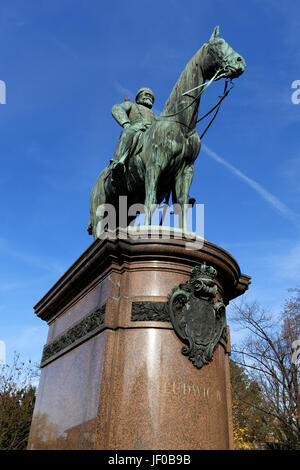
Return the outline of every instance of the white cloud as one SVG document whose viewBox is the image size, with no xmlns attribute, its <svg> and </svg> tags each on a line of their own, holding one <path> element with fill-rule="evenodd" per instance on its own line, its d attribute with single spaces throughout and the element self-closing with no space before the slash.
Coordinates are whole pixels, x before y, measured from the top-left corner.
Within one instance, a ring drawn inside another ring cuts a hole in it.
<svg viewBox="0 0 300 470">
<path fill-rule="evenodd" d="M 266 259 L 271 266 L 273 271 L 274 275 L 280 279 L 283 279 L 288 281 L 292 281 L 291 286 L 293 286 L 300 283 L 300 242 L 293 245 L 289 250 L 279 254 L 267 256 Z"/>
<path fill-rule="evenodd" d="M 23 330 L 18 336 L 13 339 L 13 348 L 19 351 L 21 350 L 23 351 L 27 349 L 31 349 L 33 343 L 34 344 L 40 344 L 41 340 L 42 339 L 40 338 L 45 336 L 45 327 L 46 326 L 42 325 L 39 327 L 36 326 L 32 327 L 28 327 Z"/>
<path fill-rule="evenodd" d="M 130 100 L 134 102 L 135 100 L 135 94 L 132 90 L 125 87 L 122 84 L 115 80 L 114 83 L 115 88 L 118 93 L 124 98 L 124 95 L 127 95 L 130 99 Z"/>
<path fill-rule="evenodd" d="M 0 291 L 6 291 L 20 288 L 23 284 L 19 282 L 3 282 L 5 283 L 0 283 Z"/>
<path fill-rule="evenodd" d="M 64 266 L 54 260 L 49 261 L 41 258 L 41 257 L 27 253 L 17 250 L 13 247 L 10 247 L 8 243 L 4 239 L 0 239 L 0 251 L 6 255 L 17 259 L 25 263 L 39 268 L 44 270 L 53 272 L 60 275 L 64 272 Z"/>
<path fill-rule="evenodd" d="M 47 336 L 48 325 L 43 323 L 37 326 L 27 326 L 23 324 L 11 323 L 13 324 L 1 326 L 1 340 L 5 341 L 7 362 L 10 362 L 13 356 L 14 352 L 20 353 L 23 359 L 27 358 L 39 362 L 43 346 L 46 342 Z"/>
<path fill-rule="evenodd" d="M 78 56 L 74 49 L 75 48 L 70 47 L 66 42 L 59 39 L 55 36 L 54 35 L 50 35 L 50 40 L 66 55 L 72 58 L 72 59 L 79 60 Z"/>
<path fill-rule="evenodd" d="M 288 160 L 287 160 L 282 168 L 280 173 L 286 180 L 289 187 L 293 192 L 298 193 L 300 192 L 300 186 L 299 182 L 300 178 L 300 157 L 296 157 Z"/>
</svg>

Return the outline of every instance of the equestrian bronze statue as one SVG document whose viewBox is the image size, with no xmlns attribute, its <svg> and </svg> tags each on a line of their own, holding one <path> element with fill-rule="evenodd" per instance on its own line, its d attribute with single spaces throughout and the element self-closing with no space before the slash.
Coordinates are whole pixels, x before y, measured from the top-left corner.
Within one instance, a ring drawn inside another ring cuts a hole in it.
<svg viewBox="0 0 300 470">
<path fill-rule="evenodd" d="M 97 210 L 101 205 L 112 204 L 118 212 L 119 196 L 127 196 L 127 207 L 137 203 L 144 204 L 146 214 L 145 225 L 151 225 L 152 208 L 172 196 L 172 202 L 182 207 L 189 202 L 189 192 L 194 172 L 194 163 L 200 151 L 201 143 L 196 126 L 201 95 L 206 88 L 216 80 L 237 78 L 242 74 L 246 66 L 244 59 L 230 47 L 226 41 L 219 37 L 219 27 L 216 27 L 209 41 L 200 48 L 187 64 L 174 87 L 161 115 L 156 116 L 151 110 L 155 95 L 149 88 L 143 88 L 137 93 L 136 104 L 127 99 L 120 105 L 115 105 L 112 109 L 113 116 L 124 129 L 110 165 L 101 172 L 92 190 L 90 198 L 90 217 L 87 231 L 97 239 L 103 218 L 103 212 Z M 183 210 L 182 219 L 182 228 L 186 229 L 186 216 Z"/>
</svg>

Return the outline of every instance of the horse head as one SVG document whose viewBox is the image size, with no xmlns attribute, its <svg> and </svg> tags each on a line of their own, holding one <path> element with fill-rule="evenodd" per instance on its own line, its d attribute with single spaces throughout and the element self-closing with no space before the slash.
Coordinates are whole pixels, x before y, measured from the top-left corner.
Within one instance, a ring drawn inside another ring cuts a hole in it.
<svg viewBox="0 0 300 470">
<path fill-rule="evenodd" d="M 219 37 L 219 26 L 216 26 L 209 41 L 206 45 L 206 54 L 203 66 L 203 75 L 206 80 L 210 80 L 216 74 L 215 80 L 218 80 L 222 78 L 228 78 L 232 79 L 240 76 L 244 72 L 246 65 L 245 61 L 241 55 L 234 51 L 231 47 L 223 38 Z"/>
</svg>

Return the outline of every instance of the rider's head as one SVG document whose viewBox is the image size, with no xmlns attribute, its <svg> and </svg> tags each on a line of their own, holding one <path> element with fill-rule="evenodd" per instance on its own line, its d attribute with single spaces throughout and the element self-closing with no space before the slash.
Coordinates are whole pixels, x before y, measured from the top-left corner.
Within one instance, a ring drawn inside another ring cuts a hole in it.
<svg viewBox="0 0 300 470">
<path fill-rule="evenodd" d="M 151 109 L 154 102 L 154 94 L 152 90 L 148 88 L 142 88 L 137 92 L 136 97 L 136 103 L 139 104 L 143 105 Z"/>
</svg>

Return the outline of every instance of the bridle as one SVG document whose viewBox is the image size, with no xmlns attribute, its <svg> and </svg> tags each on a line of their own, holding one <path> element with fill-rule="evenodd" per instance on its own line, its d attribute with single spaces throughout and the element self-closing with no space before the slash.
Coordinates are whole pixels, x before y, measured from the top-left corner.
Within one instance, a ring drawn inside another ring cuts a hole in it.
<svg viewBox="0 0 300 470">
<path fill-rule="evenodd" d="M 217 115 L 220 109 L 221 104 L 223 101 L 228 95 L 234 86 L 234 85 L 231 80 L 231 79 L 226 78 L 225 81 L 223 95 L 218 97 L 220 98 L 218 102 L 212 109 L 199 119 L 196 121 L 196 125 L 197 124 L 210 114 L 216 109 L 216 111 L 213 116 L 209 123 L 203 132 L 200 137 L 200 141 L 201 140 L 213 122 Z M 228 83 L 230 81 L 231 86 L 228 90 Z"/>
<path fill-rule="evenodd" d="M 226 68 L 218 69 L 214 76 L 206 83 L 197 86 L 183 93 L 182 92 L 182 96 L 189 96 L 189 93 L 203 87 L 196 97 L 191 96 L 193 98 L 192 102 L 180 110 L 175 113 L 167 115 L 161 115 L 157 117 L 157 119 L 174 117 L 180 114 L 194 104 L 213 82 L 220 78 L 219 75 L 223 73 L 228 68 L 224 67 Z M 195 122 L 197 124 L 210 114 L 216 109 L 216 111 L 211 120 L 200 137 L 200 141 L 211 125 L 218 113 L 222 102 L 228 95 L 234 85 L 230 79 L 226 77 L 225 81 L 223 95 L 218 98 L 220 98 L 216 105 L 212 109 L 199 119 Z M 227 89 L 229 80 L 231 84 L 231 88 Z M 183 124 L 188 127 L 185 123 L 179 123 Z"/>
</svg>

